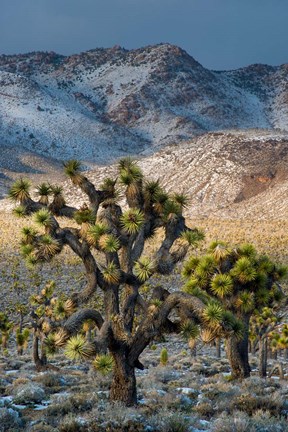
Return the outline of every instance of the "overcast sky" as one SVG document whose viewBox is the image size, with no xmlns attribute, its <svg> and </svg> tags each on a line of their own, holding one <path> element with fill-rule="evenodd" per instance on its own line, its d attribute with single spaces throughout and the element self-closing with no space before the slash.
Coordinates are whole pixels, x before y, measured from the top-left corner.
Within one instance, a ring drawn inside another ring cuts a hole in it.
<svg viewBox="0 0 288 432">
<path fill-rule="evenodd" d="M 71 54 L 99 47 L 110 47 L 116 45 L 131 49 L 162 42 L 168 42 L 180 46 L 207 68 L 220 70 L 233 69 L 255 63 L 262 63 L 274 65 L 288 63 L 288 0 L 0 0 L 0 54 L 22 53 L 32 51 L 55 51 L 62 54 Z"/>
</svg>

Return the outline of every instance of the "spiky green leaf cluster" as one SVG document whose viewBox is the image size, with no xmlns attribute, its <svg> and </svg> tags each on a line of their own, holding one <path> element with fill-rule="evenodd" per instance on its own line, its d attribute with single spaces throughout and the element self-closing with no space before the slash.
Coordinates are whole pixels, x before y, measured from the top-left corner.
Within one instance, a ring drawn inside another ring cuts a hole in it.
<svg viewBox="0 0 288 432">
<path fill-rule="evenodd" d="M 218 263 L 219 262 L 222 260 L 223 260 L 228 257 L 231 252 L 230 248 L 228 247 L 227 243 L 217 240 L 210 243 L 209 250 L 210 252 Z"/>
<path fill-rule="evenodd" d="M 35 221 L 38 225 L 46 227 L 52 227 L 53 225 L 53 221 L 51 213 L 47 209 L 43 208 L 39 210 L 39 211 L 35 213 L 34 218 Z"/>
<path fill-rule="evenodd" d="M 254 294 L 253 292 L 249 292 L 245 290 L 239 293 L 235 303 L 237 309 L 238 309 L 245 313 L 251 312 L 255 307 L 255 299 Z"/>
<path fill-rule="evenodd" d="M 49 333 L 45 338 L 44 340 L 45 350 L 48 355 L 51 356 L 55 355 L 58 351 L 59 348 L 56 343 L 56 338 L 55 333 Z"/>
<path fill-rule="evenodd" d="M 95 221 L 95 216 L 94 212 L 90 209 L 88 208 L 84 208 L 86 209 L 81 209 L 75 212 L 73 216 L 74 216 L 75 221 L 80 225 L 83 223 L 93 224 Z"/>
<path fill-rule="evenodd" d="M 21 231 L 22 237 L 22 244 L 24 244 L 26 245 L 34 243 L 37 237 L 37 231 L 32 227 L 25 227 L 27 226 L 23 227 Z"/>
<path fill-rule="evenodd" d="M 72 159 L 65 162 L 64 163 L 64 171 L 67 176 L 72 177 L 79 173 L 81 168 L 81 162 L 75 159 Z"/>
<path fill-rule="evenodd" d="M 41 197 L 47 197 L 52 194 L 52 189 L 50 184 L 44 182 L 40 184 L 36 187 L 36 193 Z"/>
<path fill-rule="evenodd" d="M 114 365 L 114 361 L 112 356 L 109 354 L 101 354 L 96 356 L 92 363 L 92 366 L 100 373 L 104 376 L 108 375 L 113 369 Z"/>
<path fill-rule="evenodd" d="M 171 198 L 168 198 L 165 202 L 163 208 L 163 220 L 167 222 L 175 218 L 176 218 L 182 214 L 182 209 L 180 204 Z"/>
<path fill-rule="evenodd" d="M 256 279 L 257 273 L 255 268 L 253 264 L 250 259 L 244 256 L 244 257 L 239 258 L 234 265 L 233 269 L 231 271 L 231 275 L 239 281 L 240 283 L 245 284 L 253 281 Z"/>
<path fill-rule="evenodd" d="M 70 359 L 74 361 L 78 361 L 85 360 L 92 357 L 95 353 L 95 350 L 92 344 L 91 344 L 81 335 L 75 335 L 77 336 L 72 336 L 67 342 L 65 350 L 65 355 Z"/>
<path fill-rule="evenodd" d="M 182 272 L 182 276 L 185 278 L 187 278 L 193 275 L 195 269 L 198 265 L 200 260 L 200 258 L 196 256 L 191 256 L 184 264 Z"/>
<path fill-rule="evenodd" d="M 204 255 L 200 260 L 196 268 L 195 269 L 195 275 L 201 277 L 209 277 L 213 275 L 217 266 L 217 264 L 213 256 L 214 255 Z"/>
<path fill-rule="evenodd" d="M 243 336 L 244 332 L 244 325 L 242 321 L 236 318 L 234 314 L 230 311 L 226 310 L 224 312 L 223 310 L 222 322 L 222 326 L 224 330 L 229 335 L 232 333 L 234 337 L 238 340 L 241 340 Z"/>
<path fill-rule="evenodd" d="M 182 193 L 174 193 L 173 196 L 173 200 L 178 204 L 179 204 L 181 208 L 186 208 L 188 206 L 189 200 L 188 196 Z"/>
<path fill-rule="evenodd" d="M 57 196 L 62 195 L 63 191 L 63 187 L 58 185 L 53 185 L 52 187 L 51 185 L 51 190 L 54 197 L 59 197 Z"/>
<path fill-rule="evenodd" d="M 233 290 L 233 281 L 230 275 L 228 274 L 216 274 L 212 277 L 211 282 L 211 289 L 212 293 L 218 297 L 223 299 L 223 298 L 232 294 Z"/>
<path fill-rule="evenodd" d="M 210 302 L 204 309 L 202 313 L 203 319 L 206 324 L 210 327 L 215 327 L 220 325 L 222 320 L 224 311 L 221 305 L 217 303 L 214 302 Z"/>
<path fill-rule="evenodd" d="M 190 320 L 185 320 L 181 325 L 181 333 L 184 339 L 187 340 L 191 339 L 195 339 L 199 336 L 200 332 L 199 326 L 192 321 Z"/>
<path fill-rule="evenodd" d="M 120 271 L 118 267 L 115 263 L 111 262 L 108 265 L 102 269 L 102 274 L 104 279 L 109 285 L 118 284 L 120 280 L 120 275 L 121 277 Z"/>
<path fill-rule="evenodd" d="M 108 227 L 105 223 L 99 222 L 89 228 L 86 235 L 87 240 L 91 245 L 96 246 L 97 242 L 99 241 L 100 237 L 109 232 L 109 228 Z"/>
<path fill-rule="evenodd" d="M 204 240 L 205 236 L 204 232 L 198 229 L 194 229 L 192 230 L 186 230 L 181 233 L 181 238 L 186 241 L 187 241 L 190 246 L 196 246 L 200 241 Z"/>
<path fill-rule="evenodd" d="M 61 251 L 61 247 L 60 243 L 57 239 L 53 238 L 49 235 L 44 235 L 39 238 L 38 250 L 37 248 L 36 257 L 40 260 L 49 261 L 50 259 Z"/>
<path fill-rule="evenodd" d="M 21 254 L 24 256 L 22 257 L 27 257 L 33 252 L 34 248 L 35 247 L 31 244 L 25 244 L 21 245 Z"/>
<path fill-rule="evenodd" d="M 30 198 L 30 191 L 31 185 L 30 181 L 26 179 L 21 178 L 17 180 L 16 180 L 12 186 L 11 187 L 8 193 L 9 197 L 14 201 L 18 201 L 21 203 Z"/>
<path fill-rule="evenodd" d="M 142 180 L 143 176 L 142 172 L 140 168 L 136 163 L 136 161 L 134 161 L 129 157 L 120 160 L 119 165 L 120 177 L 120 181 L 123 185 L 128 186 L 129 186 Z"/>
<path fill-rule="evenodd" d="M 120 222 L 124 230 L 129 234 L 136 234 L 140 230 L 144 223 L 145 219 L 144 215 L 142 211 L 136 208 L 131 208 L 124 212 L 120 218 Z"/>
<path fill-rule="evenodd" d="M 21 218 L 27 216 L 27 207 L 22 205 L 18 205 L 20 206 L 15 207 L 12 211 L 15 216 Z"/>
<path fill-rule="evenodd" d="M 147 181 L 144 186 L 144 190 L 143 190 L 145 202 L 148 203 L 152 204 L 156 202 L 158 194 L 162 191 L 161 186 L 160 188 L 159 180 L 155 181 Z"/>
<path fill-rule="evenodd" d="M 110 253 L 117 252 L 120 248 L 121 247 L 119 239 L 112 234 L 105 234 L 101 236 L 98 241 L 99 245 L 104 252 Z"/>
<path fill-rule="evenodd" d="M 134 273 L 142 283 L 149 279 L 150 276 L 152 275 L 155 268 L 155 264 L 152 260 L 147 257 L 142 257 L 135 263 L 134 268 Z"/>
</svg>

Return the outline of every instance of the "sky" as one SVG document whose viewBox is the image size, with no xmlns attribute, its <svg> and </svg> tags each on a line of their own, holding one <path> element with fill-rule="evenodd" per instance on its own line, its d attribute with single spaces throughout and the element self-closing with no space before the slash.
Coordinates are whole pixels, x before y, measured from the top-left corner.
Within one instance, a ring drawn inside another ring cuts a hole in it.
<svg viewBox="0 0 288 432">
<path fill-rule="evenodd" d="M 206 68 L 217 70 L 230 70 L 256 63 L 279 65 L 288 62 L 288 0 L 282 0 L 0 0 L 0 54 L 12 54 L 36 51 L 54 51 L 61 54 L 67 55 L 101 47 L 106 48 L 119 45 L 127 49 L 133 49 L 160 43 L 169 43 L 177 45 L 185 50 Z"/>
</svg>

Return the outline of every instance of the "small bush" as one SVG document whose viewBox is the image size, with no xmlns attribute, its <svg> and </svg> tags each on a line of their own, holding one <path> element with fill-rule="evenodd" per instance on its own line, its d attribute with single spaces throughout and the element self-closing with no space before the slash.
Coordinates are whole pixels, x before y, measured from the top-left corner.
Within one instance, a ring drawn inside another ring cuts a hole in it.
<svg viewBox="0 0 288 432">
<path fill-rule="evenodd" d="M 259 396 L 248 394 L 243 394 L 235 398 L 232 405 L 236 409 L 240 410 L 246 413 L 251 416 L 258 410 L 262 409 L 269 412 L 272 415 L 276 416 L 280 415 L 283 407 L 283 399 L 278 395 L 280 397 L 270 396 Z"/>
<path fill-rule="evenodd" d="M 188 428 L 189 428 L 190 424 L 189 418 L 183 414 L 179 413 L 172 413 L 169 411 L 162 411 L 152 416 L 148 420 L 148 424 L 152 427 L 154 431 L 161 432 L 187 432 Z"/>
<path fill-rule="evenodd" d="M 168 361 L 168 353 L 166 348 L 164 348 L 161 350 L 160 357 L 160 362 L 162 366 L 166 366 L 166 365 Z"/>
</svg>

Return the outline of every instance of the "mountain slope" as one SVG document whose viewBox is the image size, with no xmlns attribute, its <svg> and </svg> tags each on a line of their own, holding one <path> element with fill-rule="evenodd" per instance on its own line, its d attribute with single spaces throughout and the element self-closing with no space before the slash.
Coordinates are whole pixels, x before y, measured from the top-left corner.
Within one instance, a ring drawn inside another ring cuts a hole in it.
<svg viewBox="0 0 288 432">
<path fill-rule="evenodd" d="M 207 70 L 180 48 L 166 44 L 129 51 L 116 47 L 109 49 L 98 49 L 67 57 L 51 53 L 35 53 L 13 56 L 0 56 L 0 143 L 11 146 L 22 146 L 33 151 L 58 158 L 76 157 L 83 160 L 105 163 L 125 154 L 155 151 L 165 145 L 189 140 L 193 136 L 209 131 L 239 128 L 243 129 L 260 128 L 288 130 L 288 99 L 287 88 L 288 66 L 273 67 L 257 65 L 235 71 L 214 72 Z"/>
<path fill-rule="evenodd" d="M 288 202 L 285 198 L 288 193 L 288 137 L 284 135 L 253 130 L 249 132 L 245 131 L 213 132 L 196 137 L 187 142 L 176 145 L 168 145 L 151 155 L 139 157 L 139 163 L 145 174 L 152 179 L 159 179 L 161 183 L 167 190 L 188 193 L 190 203 L 187 211 L 189 217 L 216 217 L 234 219 L 242 219 L 249 218 L 255 220 L 288 220 Z M 72 186 L 70 181 L 63 176 L 63 168 L 60 163 L 52 159 L 41 157 L 29 151 L 22 151 L 15 155 L 14 163 L 11 162 L 11 153 L 7 146 L 0 156 L 0 163 L 3 167 L 3 178 L 0 177 L 0 192 L 4 194 L 12 180 L 20 176 L 30 177 L 34 184 L 39 184 L 43 180 L 63 185 L 68 203 L 75 204 L 83 203 L 86 199 L 78 188 Z M 105 166 L 90 164 L 90 168 L 86 174 L 96 185 L 100 185 L 106 176 L 115 178 L 117 174 L 116 164 Z M 1 200 L 0 208 L 11 208 L 11 203 L 7 200 Z"/>
</svg>

